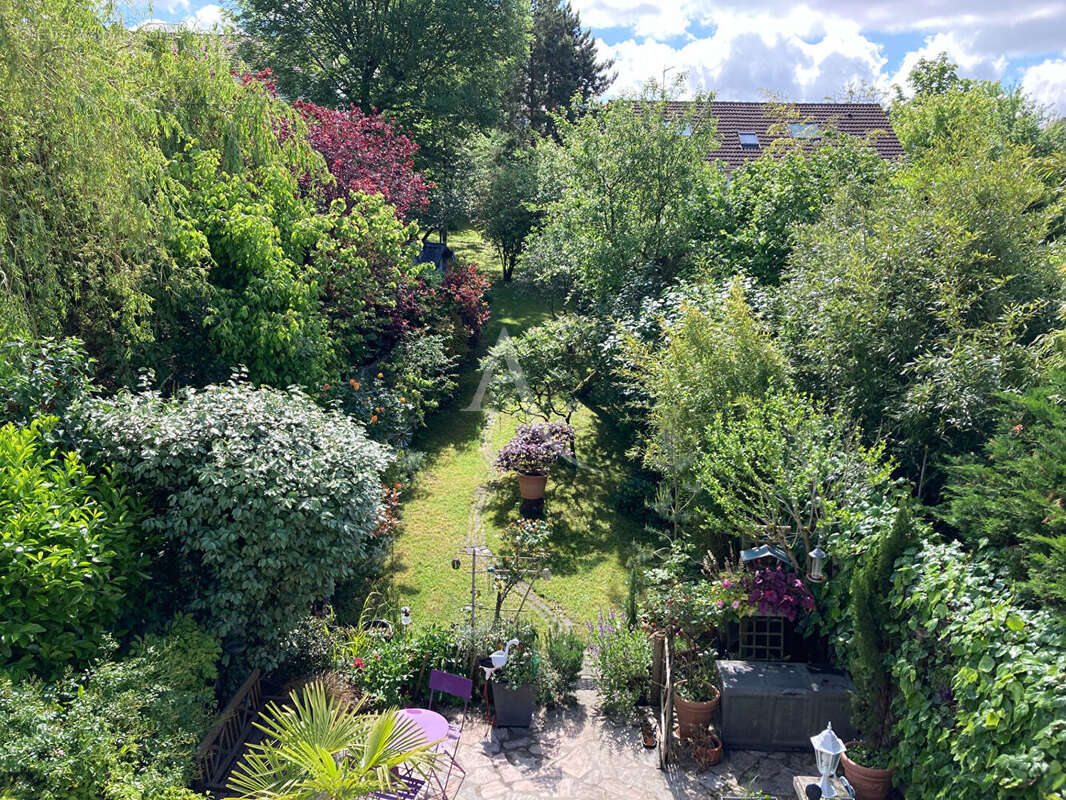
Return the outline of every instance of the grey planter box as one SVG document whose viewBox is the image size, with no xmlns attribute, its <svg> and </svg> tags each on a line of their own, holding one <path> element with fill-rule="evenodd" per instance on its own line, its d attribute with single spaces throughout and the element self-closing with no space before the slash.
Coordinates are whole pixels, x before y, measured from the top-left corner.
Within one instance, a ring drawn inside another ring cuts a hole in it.
<svg viewBox="0 0 1066 800">
<path fill-rule="evenodd" d="M 495 723 L 497 727 L 530 727 L 535 706 L 534 686 L 530 685 L 523 685 L 516 689 L 512 689 L 493 683 L 492 688 L 495 711 Z"/>
<path fill-rule="evenodd" d="M 843 670 L 794 663 L 722 660 L 718 662 L 722 684 L 721 714 L 722 718 L 721 737 L 727 748 L 767 750 L 810 750 L 810 737 L 823 730 L 830 720 L 837 735 L 846 741 L 855 736 L 850 720 L 850 695 L 854 685 Z"/>
</svg>

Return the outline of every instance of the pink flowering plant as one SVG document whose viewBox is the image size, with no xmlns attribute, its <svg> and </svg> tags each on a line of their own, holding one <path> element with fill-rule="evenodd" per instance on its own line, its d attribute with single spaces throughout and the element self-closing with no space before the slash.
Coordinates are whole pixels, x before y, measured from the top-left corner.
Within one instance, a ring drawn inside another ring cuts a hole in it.
<svg viewBox="0 0 1066 800">
<path fill-rule="evenodd" d="M 723 628 L 728 624 L 754 613 L 741 577 L 731 572 L 722 572 L 714 577 L 692 582 L 682 582 L 675 579 L 665 580 L 650 588 L 647 594 L 643 619 L 645 623 L 658 629 L 672 629 L 694 643 L 706 634 Z"/>
<path fill-rule="evenodd" d="M 780 565 L 776 567 L 765 567 L 743 577 L 742 581 L 749 605 L 761 615 L 781 615 L 793 622 L 803 612 L 812 611 L 815 606 L 814 598 L 803 582 L 796 574 L 784 571 Z"/>
</svg>

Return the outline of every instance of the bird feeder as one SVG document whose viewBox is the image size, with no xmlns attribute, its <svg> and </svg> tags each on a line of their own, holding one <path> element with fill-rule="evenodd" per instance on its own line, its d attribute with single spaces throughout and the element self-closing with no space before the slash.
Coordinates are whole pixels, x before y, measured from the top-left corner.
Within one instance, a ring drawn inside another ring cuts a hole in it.
<svg viewBox="0 0 1066 800">
<path fill-rule="evenodd" d="M 827 553 L 819 547 L 808 554 L 808 574 L 807 576 L 810 581 L 819 583 L 826 581 L 825 566 L 827 559 Z"/>
</svg>

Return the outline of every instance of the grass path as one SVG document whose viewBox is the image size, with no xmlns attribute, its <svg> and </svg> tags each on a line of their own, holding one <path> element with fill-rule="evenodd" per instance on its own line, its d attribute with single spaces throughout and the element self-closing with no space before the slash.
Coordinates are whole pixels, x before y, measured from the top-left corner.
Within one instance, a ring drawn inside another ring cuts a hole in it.
<svg viewBox="0 0 1066 800">
<path fill-rule="evenodd" d="M 427 456 L 414 488 L 402 506 L 404 529 L 396 543 L 390 571 L 395 592 L 421 621 L 453 622 L 469 602 L 469 564 L 464 558 L 464 569 L 452 570 L 450 561 L 470 541 L 484 542 L 490 548 L 499 542 L 499 533 L 510 520 L 517 517 L 518 499 L 516 479 L 496 476 L 490 465 L 496 451 L 511 437 L 519 420 L 508 414 L 468 409 L 480 379 L 476 358 L 465 363 L 452 404 L 438 412 L 413 445 Z M 621 605 L 625 595 L 625 563 L 635 542 L 645 538 L 641 524 L 614 510 L 618 486 L 625 476 L 625 461 L 620 444 L 606 425 L 582 407 L 575 416 L 579 456 L 593 467 L 589 469 L 557 468 L 549 481 L 546 506 L 555 530 L 551 581 L 537 581 L 534 592 L 546 601 L 541 607 L 533 598 L 533 610 L 543 617 L 550 605 L 577 623 L 594 620 L 600 609 Z M 504 326 L 512 336 L 546 319 L 549 311 L 537 295 L 518 284 L 503 284 L 497 260 L 476 234 L 450 236 L 449 243 L 460 255 L 478 262 L 494 280 L 491 301 L 492 313 L 478 355 L 495 342 Z"/>
</svg>

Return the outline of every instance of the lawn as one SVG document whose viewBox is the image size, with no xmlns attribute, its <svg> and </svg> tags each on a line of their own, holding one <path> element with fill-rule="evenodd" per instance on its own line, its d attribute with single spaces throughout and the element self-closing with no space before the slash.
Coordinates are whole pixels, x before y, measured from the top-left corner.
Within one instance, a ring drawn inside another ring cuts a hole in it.
<svg viewBox="0 0 1066 800">
<path fill-rule="evenodd" d="M 468 410 L 481 377 L 476 359 L 470 359 L 464 366 L 454 402 L 437 413 L 413 445 L 426 454 L 425 465 L 403 506 L 404 529 L 396 543 L 390 575 L 400 601 L 410 606 L 417 619 L 446 621 L 456 620 L 469 601 L 469 571 L 451 569 L 450 562 L 465 544 L 477 487 L 496 477 L 490 464 L 496 450 L 509 439 L 520 420 L 508 414 L 489 415 L 488 410 Z M 626 562 L 636 542 L 646 538 L 642 525 L 616 509 L 617 489 L 627 473 L 623 447 L 609 427 L 583 407 L 575 415 L 580 466 L 561 465 L 551 473 L 545 505 L 554 526 L 552 579 L 536 583 L 536 593 L 563 610 L 574 622 L 593 621 L 600 609 L 621 605 L 625 596 Z M 537 294 L 519 282 L 503 284 L 497 257 L 473 230 L 450 235 L 449 244 L 461 258 L 476 260 L 493 280 L 491 299 L 492 315 L 477 355 L 497 340 L 503 326 L 513 335 L 545 319 L 549 313 Z M 486 501 L 483 517 L 485 540 L 492 548 L 508 521 L 518 516 L 517 480 L 512 476 L 502 478 Z"/>
</svg>

